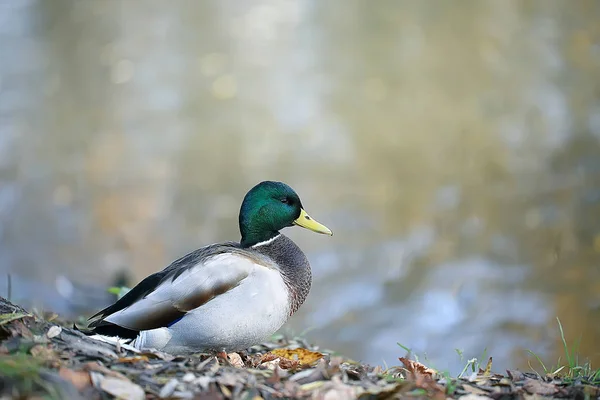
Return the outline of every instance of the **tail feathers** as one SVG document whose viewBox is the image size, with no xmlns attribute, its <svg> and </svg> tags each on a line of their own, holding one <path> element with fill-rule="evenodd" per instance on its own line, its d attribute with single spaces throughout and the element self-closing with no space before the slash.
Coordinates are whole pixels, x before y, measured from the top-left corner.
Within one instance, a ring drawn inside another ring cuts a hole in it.
<svg viewBox="0 0 600 400">
<path fill-rule="evenodd" d="M 139 331 L 126 328 L 104 321 L 102 323 L 94 327 L 91 334 L 97 334 L 107 336 L 116 336 L 121 338 L 130 339 L 135 339 L 139 335 Z"/>
<path fill-rule="evenodd" d="M 110 336 L 115 337 L 119 337 L 125 339 L 135 339 L 139 335 L 139 331 L 126 328 L 104 321 L 103 321 L 90 329 L 80 328 L 73 324 L 73 329 L 83 333 L 88 336 L 97 335 Z"/>
</svg>

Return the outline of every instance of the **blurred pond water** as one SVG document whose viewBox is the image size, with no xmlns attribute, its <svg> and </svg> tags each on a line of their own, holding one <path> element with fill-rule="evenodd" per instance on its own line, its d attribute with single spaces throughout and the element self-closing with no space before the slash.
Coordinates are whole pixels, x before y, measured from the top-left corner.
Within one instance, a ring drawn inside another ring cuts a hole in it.
<svg viewBox="0 0 600 400">
<path fill-rule="evenodd" d="M 308 212 L 336 232 L 332 239 L 291 228 L 285 232 L 303 248 L 312 262 L 315 280 L 308 302 L 283 330 L 307 334 L 311 340 L 365 362 L 393 365 L 403 353 L 397 342 L 427 357 L 432 366 L 457 372 L 463 364 L 454 349 L 463 349 L 465 358 L 494 355 L 494 369 L 527 365 L 527 348 L 553 363 L 561 350 L 555 316 L 560 318 L 571 342 L 580 337 L 582 354 L 600 363 L 596 338 L 600 336 L 600 24 L 600 3 L 594 0 L 576 2 L 499 0 L 454 2 L 412 1 L 303 1 L 281 0 L 147 1 L 3 0 L 0 9 L 0 295 L 8 295 L 7 272 L 12 276 L 12 299 L 76 316 L 111 301 L 103 290 L 126 272 L 131 285 L 188 251 L 216 241 L 238 239 L 237 215 L 242 197 L 251 186 L 264 179 L 284 180 L 298 191 Z"/>
</svg>

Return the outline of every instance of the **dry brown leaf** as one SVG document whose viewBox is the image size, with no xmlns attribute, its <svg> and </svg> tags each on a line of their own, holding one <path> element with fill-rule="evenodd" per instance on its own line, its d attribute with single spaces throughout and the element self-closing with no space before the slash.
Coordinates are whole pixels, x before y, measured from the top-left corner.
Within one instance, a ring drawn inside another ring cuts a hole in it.
<svg viewBox="0 0 600 400">
<path fill-rule="evenodd" d="M 301 363 L 300 362 L 296 360 L 292 360 L 285 358 L 280 358 L 279 361 L 279 367 L 285 370 L 287 369 L 291 369 L 299 367 Z"/>
<path fill-rule="evenodd" d="M 441 399 L 445 399 L 445 388 L 440 385 L 435 381 L 431 375 L 427 375 L 418 373 L 415 376 L 415 387 L 423 389 L 427 391 L 430 398 Z"/>
<path fill-rule="evenodd" d="M 261 357 L 260 361 L 261 365 L 263 363 L 272 361 L 278 358 L 280 358 L 274 354 L 270 352 L 265 354 Z"/>
<path fill-rule="evenodd" d="M 270 370 L 274 370 L 278 368 L 285 370 L 297 368 L 301 365 L 298 360 L 291 360 L 281 357 L 274 358 L 275 359 L 261 363 L 260 367 L 264 369 L 265 368 Z"/>
<path fill-rule="evenodd" d="M 118 359 L 117 362 L 122 363 L 129 363 L 146 362 L 150 361 L 148 357 L 144 355 L 140 355 L 142 356 L 123 357 Z"/>
<path fill-rule="evenodd" d="M 9 331 L 10 331 L 13 337 L 23 337 L 28 339 L 32 339 L 33 338 L 33 334 L 29 328 L 20 320 L 14 320 L 10 325 Z"/>
<path fill-rule="evenodd" d="M 421 363 L 409 359 L 404 357 L 400 357 L 399 360 L 403 363 L 405 367 L 408 372 L 415 376 L 422 375 L 428 376 L 433 378 L 437 372 L 432 369 L 427 367 Z"/>
<path fill-rule="evenodd" d="M 523 386 L 524 390 L 531 394 L 536 394 L 545 396 L 552 395 L 558 392 L 559 390 L 555 385 L 537 380 L 533 379 L 527 378 Z"/>
<path fill-rule="evenodd" d="M 416 361 L 414 361 L 404 357 L 400 357 L 399 360 L 404 364 L 406 369 L 414 380 L 414 383 L 417 388 L 425 389 L 428 393 L 428 398 L 441 399 L 445 399 L 445 389 L 435 381 L 434 377 L 437 373 L 436 371 Z"/>
<path fill-rule="evenodd" d="M 321 353 L 308 350 L 303 348 L 291 349 L 275 349 L 270 352 L 276 355 L 276 356 L 284 358 L 288 360 L 296 361 L 301 364 L 306 365 L 310 365 L 318 360 L 323 358 L 324 355 Z"/>
<path fill-rule="evenodd" d="M 70 382 L 80 391 L 81 391 L 92 384 L 89 372 L 83 371 L 76 371 L 62 366 L 59 370 L 59 376 L 64 379 Z"/>
</svg>

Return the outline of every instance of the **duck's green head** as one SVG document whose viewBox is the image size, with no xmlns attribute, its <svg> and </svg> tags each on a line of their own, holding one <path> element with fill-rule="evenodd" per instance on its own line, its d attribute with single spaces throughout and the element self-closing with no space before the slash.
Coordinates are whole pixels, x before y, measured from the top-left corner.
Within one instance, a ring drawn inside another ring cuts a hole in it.
<svg viewBox="0 0 600 400">
<path fill-rule="evenodd" d="M 318 233 L 332 235 L 331 230 L 313 219 L 304 211 L 299 197 L 293 189 L 282 182 L 264 181 L 252 188 L 246 195 L 241 206 L 239 218 L 240 231 L 242 236 L 241 243 L 242 247 L 249 247 L 261 242 L 266 241 L 276 236 L 280 230 L 288 226 L 297 225 Z"/>
</svg>

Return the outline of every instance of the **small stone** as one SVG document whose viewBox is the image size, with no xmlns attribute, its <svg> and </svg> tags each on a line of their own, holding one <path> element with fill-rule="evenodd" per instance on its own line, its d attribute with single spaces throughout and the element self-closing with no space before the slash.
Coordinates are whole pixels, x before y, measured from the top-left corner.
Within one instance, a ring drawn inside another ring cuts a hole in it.
<svg viewBox="0 0 600 400">
<path fill-rule="evenodd" d="M 47 337 L 51 339 L 58 336 L 62 332 L 62 328 L 59 326 L 53 326 L 51 327 L 50 327 L 47 333 Z"/>
</svg>

